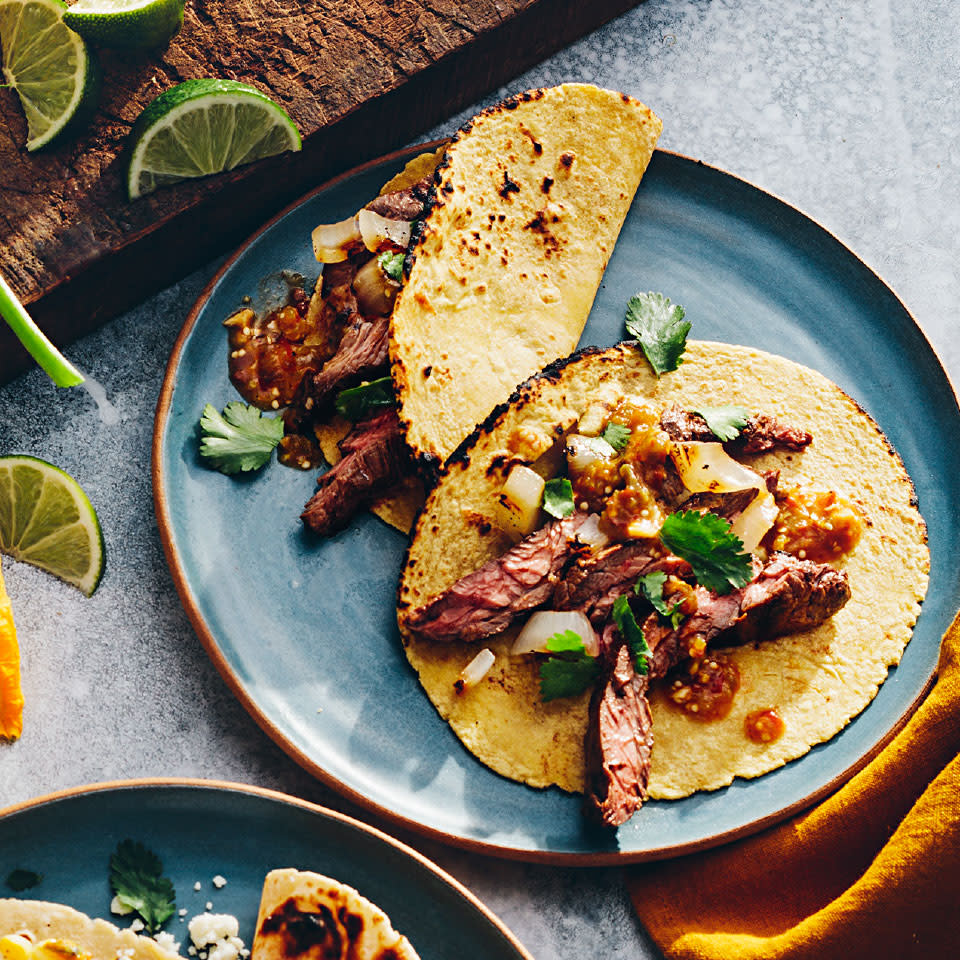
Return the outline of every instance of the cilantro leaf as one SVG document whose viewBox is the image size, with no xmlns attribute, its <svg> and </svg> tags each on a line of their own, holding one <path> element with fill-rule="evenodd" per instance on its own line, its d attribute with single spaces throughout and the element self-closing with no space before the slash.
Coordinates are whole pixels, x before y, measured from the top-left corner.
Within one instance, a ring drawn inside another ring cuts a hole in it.
<svg viewBox="0 0 960 960">
<path fill-rule="evenodd" d="M 573 513 L 575 507 L 571 481 L 566 478 L 556 478 L 546 482 L 543 493 L 543 509 L 552 516 L 559 518 L 566 517 Z"/>
<path fill-rule="evenodd" d="M 612 614 L 617 627 L 627 643 L 637 672 L 643 675 L 647 674 L 649 670 L 649 664 L 652 653 L 647 643 L 642 627 L 638 624 L 629 604 L 628 594 L 621 594 L 614 602 Z"/>
<path fill-rule="evenodd" d="M 677 628 L 685 615 L 679 610 L 682 601 L 677 601 L 672 607 L 668 607 L 663 597 L 663 588 L 667 579 L 667 574 L 662 571 L 655 571 L 639 578 L 635 586 L 635 591 L 638 595 L 642 594 L 651 604 L 659 615 L 670 622 L 674 630 Z"/>
<path fill-rule="evenodd" d="M 682 361 L 682 355 L 686 346 L 686 338 L 691 326 L 690 322 L 682 320 L 686 311 L 678 304 L 674 304 L 660 293 L 649 292 L 645 294 L 639 293 L 629 300 L 626 316 L 627 331 L 636 338 L 658 378 L 662 373 L 676 370 Z"/>
<path fill-rule="evenodd" d="M 727 594 L 732 587 L 743 587 L 752 578 L 751 556 L 743 551 L 743 542 L 730 532 L 730 524 L 727 520 L 709 512 L 681 511 L 666 517 L 660 532 L 660 540 L 670 551 L 689 562 L 699 583 L 716 594 Z"/>
<path fill-rule="evenodd" d="M 385 275 L 391 279 L 399 283 L 403 281 L 403 269 L 405 254 L 401 252 L 395 252 L 385 251 L 378 256 L 377 260 L 378 264 Z"/>
<path fill-rule="evenodd" d="M 628 444 L 632 432 L 629 427 L 616 423 L 608 423 L 601 435 L 602 439 L 611 445 L 617 453 L 621 452 Z"/>
<path fill-rule="evenodd" d="M 6 885 L 16 892 L 21 892 L 37 886 L 43 880 L 43 875 L 31 870 L 16 868 L 6 877 Z"/>
<path fill-rule="evenodd" d="M 228 475 L 259 469 L 267 463 L 274 448 L 283 437 L 284 427 L 281 419 L 264 417 L 258 408 L 236 401 L 228 402 L 221 415 L 210 403 L 205 406 L 200 422 L 201 433 L 200 456 L 211 466 Z"/>
<path fill-rule="evenodd" d="M 579 634 L 572 630 L 555 633 L 547 642 L 547 647 L 554 655 L 547 658 L 540 666 L 540 687 L 542 700 L 546 702 L 555 699 L 577 695 L 590 688 L 599 677 L 600 668 L 597 658 L 591 656 L 585 652 L 583 641 Z"/>
<path fill-rule="evenodd" d="M 335 401 L 335 406 L 338 412 L 349 419 L 355 421 L 360 419 L 376 409 L 391 407 L 395 405 L 395 397 L 392 378 L 388 376 L 340 391 L 337 395 Z"/>
<path fill-rule="evenodd" d="M 711 432 L 722 442 L 727 442 L 736 438 L 749 419 L 751 411 L 743 406 L 731 404 L 717 407 L 701 407 L 691 411 L 702 416 Z"/>
<path fill-rule="evenodd" d="M 110 884 L 113 892 L 121 903 L 135 912 L 142 919 L 150 934 L 156 933 L 173 914 L 176 906 L 174 886 L 169 878 L 162 876 L 162 863 L 154 853 L 139 843 L 127 839 L 120 842 L 115 852 L 110 856 Z"/>
</svg>

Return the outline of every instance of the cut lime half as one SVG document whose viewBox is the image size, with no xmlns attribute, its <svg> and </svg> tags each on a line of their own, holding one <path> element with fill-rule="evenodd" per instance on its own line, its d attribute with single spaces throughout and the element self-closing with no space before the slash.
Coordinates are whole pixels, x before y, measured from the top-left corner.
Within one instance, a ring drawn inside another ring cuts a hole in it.
<svg viewBox="0 0 960 960">
<path fill-rule="evenodd" d="M 0 456 L 0 551 L 16 559 L 36 566 L 79 588 L 85 595 L 90 596 L 99 585 L 104 565 L 104 547 L 101 529 L 95 510 L 81 487 L 69 474 L 45 461 L 27 456 Z"/>
<path fill-rule="evenodd" d="M 70 126 L 77 125 L 90 115 L 96 106 L 99 90 L 99 70 L 83 39 L 62 22 L 67 6 L 59 0 L 0 0 L 0 43 L 3 55 L 3 77 L 18 93 L 28 124 L 27 150 L 34 151 L 50 143 Z"/>
<path fill-rule="evenodd" d="M 182 25 L 184 13 L 184 0 L 77 0 L 64 15 L 64 22 L 86 40 L 94 45 L 121 48 L 153 48 L 166 44 Z"/>
<path fill-rule="evenodd" d="M 295 124 L 281 107 L 257 89 L 235 81 L 211 79 L 187 80 L 161 94 L 144 109 L 130 134 L 131 152 L 128 176 L 128 193 L 131 200 L 140 197 L 162 186 L 235 168 L 288 150 L 297 151 L 301 149 L 301 139 Z"/>
</svg>

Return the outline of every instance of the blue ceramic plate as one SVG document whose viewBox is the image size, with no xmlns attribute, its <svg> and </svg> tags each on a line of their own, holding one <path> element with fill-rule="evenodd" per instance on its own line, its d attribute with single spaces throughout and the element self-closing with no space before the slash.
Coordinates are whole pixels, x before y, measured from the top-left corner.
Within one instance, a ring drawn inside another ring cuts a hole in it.
<svg viewBox="0 0 960 960">
<path fill-rule="evenodd" d="M 347 883 L 383 909 L 424 960 L 456 957 L 468 960 L 533 960 L 511 933 L 463 887 L 421 855 L 381 833 L 332 811 L 277 793 L 244 786 L 197 781 L 136 781 L 80 788 L 0 812 L 0 878 L 19 867 L 43 874 L 41 884 L 16 896 L 62 903 L 125 926 L 128 922 L 110 915 L 109 857 L 126 837 L 143 843 L 162 859 L 165 874 L 174 882 L 178 909 L 188 910 L 183 921 L 177 913 L 164 927 L 180 942 L 184 957 L 190 941 L 186 922 L 212 902 L 213 912 L 236 915 L 245 945 L 251 945 L 264 875 L 273 868 L 291 866 L 318 872 Z M 220 890 L 211 881 L 218 874 L 228 881 Z"/>
<path fill-rule="evenodd" d="M 380 188 L 406 155 L 374 163 L 311 194 L 260 231 L 220 271 L 195 306 L 174 349 L 157 412 L 154 449 L 154 485 L 158 519 L 174 579 L 191 620 L 221 673 L 262 727 L 304 767 L 376 812 L 453 842 L 512 857 L 586 863 L 649 859 L 689 851 L 761 828 L 826 794 L 866 762 L 904 721 L 929 686 L 940 639 L 960 601 L 960 512 L 960 444 L 940 442 L 960 435 L 957 399 L 937 358 L 903 304 L 879 278 L 825 230 L 791 207 L 733 176 L 676 155 L 657 152 L 636 196 L 582 338 L 582 344 L 610 345 L 622 337 L 625 303 L 636 290 L 659 290 L 685 306 L 695 337 L 756 346 L 814 367 L 838 383 L 875 418 L 908 465 L 930 533 L 932 572 L 929 595 L 912 642 L 871 705 L 837 737 L 774 773 L 680 801 L 651 803 L 614 835 L 585 827 L 578 797 L 527 788 L 493 774 L 467 753 L 424 695 L 404 658 L 394 622 L 394 591 L 406 539 L 370 515 L 362 515 L 343 534 L 322 543 L 302 533 L 297 514 L 314 489 L 314 476 L 273 465 L 257 476 L 238 481 L 207 469 L 198 462 L 196 426 L 203 405 L 236 399 L 226 374 L 224 320 L 248 294 L 262 307 L 275 295 L 281 267 L 316 278 L 309 236 L 314 225 L 349 216 Z"/>
</svg>

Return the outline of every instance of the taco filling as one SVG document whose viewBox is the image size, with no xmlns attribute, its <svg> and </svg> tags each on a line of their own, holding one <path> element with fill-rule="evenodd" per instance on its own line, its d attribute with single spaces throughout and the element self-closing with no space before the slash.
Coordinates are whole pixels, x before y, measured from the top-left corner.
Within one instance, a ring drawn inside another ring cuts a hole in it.
<svg viewBox="0 0 960 960">
<path fill-rule="evenodd" d="M 678 796 L 771 769 L 837 730 L 872 697 L 860 676 L 841 697 L 822 694 L 839 671 L 857 673 L 860 646 L 886 648 L 866 674 L 897 660 L 927 580 L 923 528 L 895 453 L 867 436 L 869 482 L 850 485 L 848 457 L 869 421 L 859 410 L 846 425 L 835 418 L 856 408 L 826 380 L 788 361 L 751 351 L 749 367 L 723 370 L 711 353 L 735 360 L 742 348 L 703 344 L 671 378 L 652 378 L 631 346 L 590 352 L 522 386 L 508 407 L 497 411 L 453 460 L 427 503 L 401 580 L 399 622 L 408 653 L 431 697 L 467 745 L 496 770 L 542 787 L 550 782 L 584 792 L 588 810 L 608 826 L 621 826 L 641 806 L 660 765 L 659 728 L 664 727 L 668 744 L 656 796 Z M 892 601 L 861 638 L 854 623 L 836 616 L 854 600 L 860 616 L 878 601 L 875 547 L 907 557 L 915 579 L 894 587 Z M 466 645 L 489 644 L 486 673 L 473 669 L 452 695 L 440 689 Z M 799 384 L 817 379 L 813 413 L 797 401 Z M 734 403 L 717 403 L 717 388 L 729 385 Z M 698 744 L 718 729 L 717 746 Z M 686 753 L 693 770 L 677 774 Z M 897 496 L 877 500 L 878 487 Z"/>
</svg>

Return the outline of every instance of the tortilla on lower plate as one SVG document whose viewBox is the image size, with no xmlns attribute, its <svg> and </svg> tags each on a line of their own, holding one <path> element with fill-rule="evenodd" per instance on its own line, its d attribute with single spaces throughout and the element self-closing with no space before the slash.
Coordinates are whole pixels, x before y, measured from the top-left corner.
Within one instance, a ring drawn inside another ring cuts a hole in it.
<svg viewBox="0 0 960 960">
<path fill-rule="evenodd" d="M 927 587 L 929 563 L 925 529 L 910 480 L 900 460 L 874 421 L 830 380 L 805 366 L 749 347 L 691 341 L 680 369 L 657 379 L 635 345 L 623 344 L 604 351 L 590 349 L 531 378 L 466 441 L 446 466 L 417 523 L 400 582 L 398 619 L 407 655 L 429 697 L 469 750 L 496 772 L 539 788 L 555 784 L 568 791 L 584 791 L 584 745 L 590 693 L 542 703 L 534 658 L 509 655 L 518 628 L 473 644 L 424 639 L 410 628 L 412 614 L 464 576 L 504 553 L 514 543 L 492 523 L 492 508 L 511 464 L 536 462 L 596 400 L 635 394 L 661 407 L 679 403 L 686 410 L 734 403 L 784 419 L 811 432 L 814 441 L 801 452 L 759 454 L 751 464 L 757 472 L 780 469 L 781 482 L 826 487 L 851 501 L 864 520 L 859 544 L 836 564 L 849 577 L 850 599 L 836 615 L 809 632 L 742 646 L 728 651 L 740 672 L 741 687 L 726 718 L 702 724 L 670 705 L 663 690 L 652 690 L 653 749 L 649 797 L 678 798 L 727 785 L 736 777 L 754 777 L 775 769 L 835 735 L 870 702 L 909 641 Z M 746 714 L 776 705 L 785 724 L 783 735 L 773 743 L 755 744 L 743 734 Z M 479 684 L 464 695 L 454 691 L 459 673 L 483 645 L 497 656 L 494 665 Z"/>
<path fill-rule="evenodd" d="M 418 960 L 418 956 L 406 938 L 394 930 L 386 914 L 348 885 L 316 873 L 286 868 L 272 870 L 265 879 L 251 956 L 255 960 L 291 960 L 294 956 L 312 960 Z"/>
<path fill-rule="evenodd" d="M 139 935 L 128 929 L 119 929 L 105 920 L 92 918 L 66 905 L 41 901 L 10 899 L 0 899 L 0 938 L 16 934 L 25 934 L 35 946 L 47 941 L 54 941 L 50 950 L 37 955 L 47 960 L 52 956 L 65 955 L 81 960 L 86 957 L 92 960 L 170 960 L 176 955 L 164 949 L 153 939 Z M 5 947 L 0 943 L 0 956 L 6 956 Z"/>
</svg>

